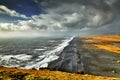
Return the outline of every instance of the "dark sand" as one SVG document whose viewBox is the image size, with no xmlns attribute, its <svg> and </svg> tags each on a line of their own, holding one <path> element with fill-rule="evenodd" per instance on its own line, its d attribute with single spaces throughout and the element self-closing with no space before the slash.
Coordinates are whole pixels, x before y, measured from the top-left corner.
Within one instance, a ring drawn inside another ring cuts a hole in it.
<svg viewBox="0 0 120 80">
<path fill-rule="evenodd" d="M 88 45 L 86 42 L 85 44 L 82 40 L 85 38 L 75 38 L 69 43 L 69 47 L 68 45 L 59 56 L 60 56 L 59 59 L 50 63 L 49 64 L 49 68 L 53 70 L 57 70 L 69 72 L 76 73 L 82 73 L 95 75 L 100 76 L 116 77 L 120 77 L 120 63 L 117 62 L 117 60 L 120 60 L 120 55 L 118 54 L 114 54 L 110 52 L 102 50 L 98 50 L 94 51 L 83 48 L 83 45 Z"/>
</svg>

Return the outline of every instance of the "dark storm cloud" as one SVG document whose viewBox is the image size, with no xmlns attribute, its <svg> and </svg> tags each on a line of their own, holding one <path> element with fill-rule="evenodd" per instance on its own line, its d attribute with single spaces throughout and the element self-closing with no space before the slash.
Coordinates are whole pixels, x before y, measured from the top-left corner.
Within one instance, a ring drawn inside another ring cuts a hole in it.
<svg viewBox="0 0 120 80">
<path fill-rule="evenodd" d="M 37 30 L 41 30 L 50 31 L 50 30 L 54 31 L 58 30 L 59 31 L 66 30 L 70 30 L 86 28 L 98 28 L 108 24 L 114 21 L 115 18 L 116 20 L 116 16 L 118 16 L 119 3 L 118 2 L 120 1 L 116 0 L 34 0 L 35 3 L 38 4 L 44 8 L 46 12 L 46 14 L 33 15 L 30 20 L 22 21 L 21 21 L 16 25 L 20 27 L 20 30 L 28 29 Z M 21 27 L 22 25 L 22 29 Z"/>
<path fill-rule="evenodd" d="M 47 11 L 59 13 L 57 14 L 71 14 L 73 13 L 84 14 L 84 17 L 87 17 L 83 19 L 85 20 L 81 20 L 85 22 L 86 19 L 86 24 L 89 26 L 98 26 L 109 23 L 110 22 L 113 20 L 114 20 L 115 16 L 117 11 L 115 11 L 115 5 L 113 5 L 119 1 L 117 0 L 37 0 L 38 3 L 43 7 L 47 9 Z M 84 8 L 84 10 L 80 10 L 80 8 Z M 82 25 L 77 25 L 80 26 Z"/>
<path fill-rule="evenodd" d="M 106 9 L 104 10 L 109 10 L 110 8 L 108 4 L 108 3 L 112 3 L 114 1 L 112 0 L 38 0 L 38 1 L 40 4 L 41 5 L 44 7 L 53 8 L 60 6 L 63 4 L 77 4 L 89 6 L 93 6 L 97 8 Z M 113 0 L 115 1 L 117 0 Z"/>
<path fill-rule="evenodd" d="M 114 6 L 118 13 L 119 12 L 120 14 L 120 0 L 117 0 L 114 4 Z"/>
</svg>

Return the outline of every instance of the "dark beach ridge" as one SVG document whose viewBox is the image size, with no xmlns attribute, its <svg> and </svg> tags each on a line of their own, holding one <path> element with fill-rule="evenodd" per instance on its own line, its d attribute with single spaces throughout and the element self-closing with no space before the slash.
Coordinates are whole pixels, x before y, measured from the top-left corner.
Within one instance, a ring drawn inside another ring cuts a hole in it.
<svg viewBox="0 0 120 80">
<path fill-rule="evenodd" d="M 96 44 L 110 44 L 116 42 L 114 41 L 109 41 L 105 40 L 107 41 L 96 39 L 99 41 L 97 42 L 96 40 L 96 43 L 92 42 L 85 42 L 85 40 L 94 40 L 91 38 L 83 38 L 85 37 L 81 38 L 77 37 L 75 38 L 71 41 L 71 43 L 70 41 L 68 46 L 64 48 L 63 52 L 60 53 L 62 54 L 60 54 L 58 59 L 54 61 L 50 62 L 48 68 L 52 69 L 53 70 L 58 70 L 68 72 L 75 73 L 90 74 L 100 76 L 116 77 L 120 77 L 120 55 L 113 52 L 112 52 L 105 50 L 101 49 L 97 49 L 97 47 L 91 45 Z M 119 44 L 119 42 L 118 40 L 116 44 Z"/>
</svg>

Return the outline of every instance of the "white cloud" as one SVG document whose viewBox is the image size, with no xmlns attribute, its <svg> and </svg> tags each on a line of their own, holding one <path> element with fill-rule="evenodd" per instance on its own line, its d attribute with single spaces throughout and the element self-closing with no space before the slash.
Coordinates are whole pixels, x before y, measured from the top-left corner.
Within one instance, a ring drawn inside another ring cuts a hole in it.
<svg viewBox="0 0 120 80">
<path fill-rule="evenodd" d="M 3 31 L 21 31 L 30 30 L 30 27 L 28 27 L 20 25 L 16 25 L 12 23 L 0 23 L 0 32 Z"/>
<path fill-rule="evenodd" d="M 16 26 L 12 23 L 0 23 L 0 31 L 4 31 L 11 30 L 17 30 L 18 29 L 17 26 Z"/>
<path fill-rule="evenodd" d="M 27 21 L 20 21 L 19 24 L 22 25 L 30 27 L 34 30 L 44 30 L 53 31 L 58 30 L 59 31 L 66 30 L 70 28 L 74 28 L 79 27 L 75 25 L 78 24 L 83 18 L 84 17 L 80 14 L 76 13 L 71 14 L 67 14 L 63 15 L 65 14 L 62 15 L 54 13 L 50 13 L 48 14 L 44 14 L 32 16 L 32 19 Z M 78 26 L 81 28 L 82 28 L 82 26 Z"/>
<path fill-rule="evenodd" d="M 83 18 L 83 16 L 78 14 L 79 13 L 68 14 L 62 15 L 54 13 L 48 13 L 50 14 L 46 14 L 36 15 L 32 16 L 32 19 L 30 20 L 24 21 L 20 21 L 16 24 L 10 23 L 0 23 L 0 30 L 3 31 L 17 31 L 32 30 L 47 31 L 57 31 L 55 30 L 60 31 L 64 31 L 69 29 L 70 28 L 74 28 L 78 27 L 75 25 L 78 24 Z M 83 27 L 78 26 L 81 28 Z"/>
<path fill-rule="evenodd" d="M 10 10 L 10 9 L 3 5 L 0 5 L 0 13 L 7 14 L 14 17 L 19 17 L 27 19 L 28 17 L 26 15 L 22 14 L 19 13 L 14 10 Z"/>
</svg>

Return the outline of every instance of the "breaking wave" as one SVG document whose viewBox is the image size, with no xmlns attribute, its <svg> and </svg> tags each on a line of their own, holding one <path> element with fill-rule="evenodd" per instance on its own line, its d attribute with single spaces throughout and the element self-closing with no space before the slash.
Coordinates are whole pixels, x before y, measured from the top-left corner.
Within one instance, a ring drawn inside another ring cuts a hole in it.
<svg viewBox="0 0 120 80">
<path fill-rule="evenodd" d="M 59 58 L 59 56 L 58 55 L 62 52 L 65 47 L 69 45 L 69 42 L 73 40 L 75 38 L 73 37 L 70 38 L 65 40 L 60 44 L 56 47 L 54 47 L 56 48 L 50 51 L 46 51 L 43 55 L 39 56 L 39 58 L 34 61 L 33 61 L 29 63 L 27 63 L 29 64 L 25 66 L 24 69 L 30 69 L 34 68 L 38 70 L 41 68 L 47 68 L 48 67 L 48 63 L 55 60 Z M 23 67 L 22 66 L 22 68 L 23 68 Z"/>
<path fill-rule="evenodd" d="M 19 64 L 24 65 L 26 64 L 24 62 L 29 60 L 33 57 L 31 55 L 21 54 L 19 55 L 0 55 L 0 65 L 7 67 L 19 67 L 21 65 Z"/>
</svg>

